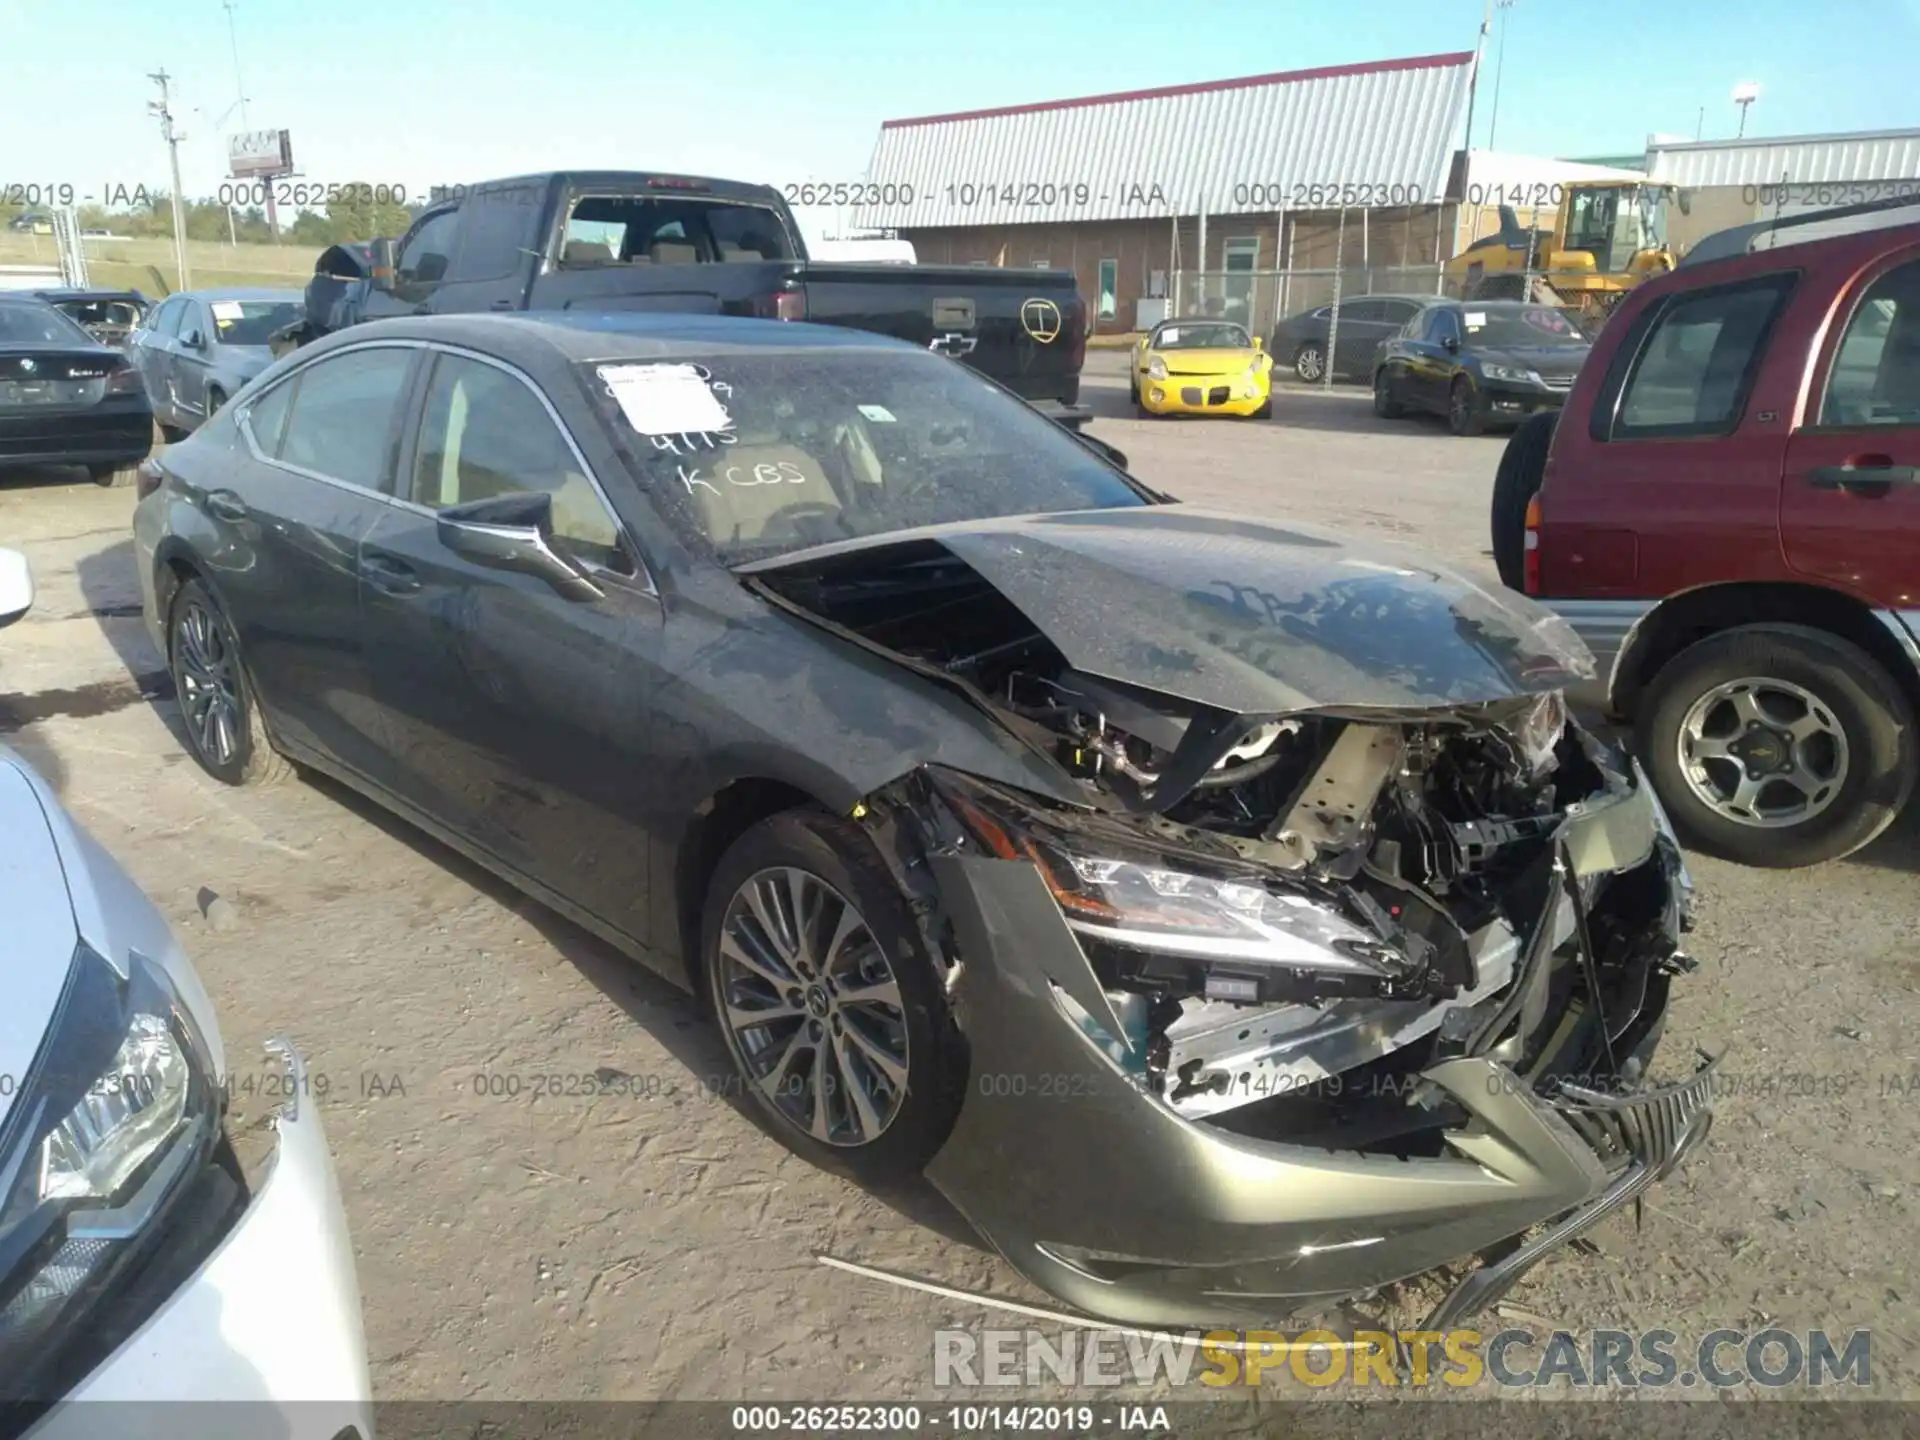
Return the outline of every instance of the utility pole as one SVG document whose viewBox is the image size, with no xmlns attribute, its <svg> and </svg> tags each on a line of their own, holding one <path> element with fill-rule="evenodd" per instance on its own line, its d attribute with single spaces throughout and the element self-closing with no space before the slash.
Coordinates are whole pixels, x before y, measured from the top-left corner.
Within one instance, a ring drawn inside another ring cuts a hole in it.
<svg viewBox="0 0 1920 1440">
<path fill-rule="evenodd" d="M 241 112 L 243 130 L 248 128 L 247 102 L 242 77 L 234 17 L 235 7 L 233 0 L 223 0 L 223 8 L 226 12 L 229 30 L 230 43 L 238 101 Z"/>
<path fill-rule="evenodd" d="M 1496 64 L 1496 77 L 1493 91 L 1488 142 L 1489 151 L 1496 149 L 1498 107 L 1504 67 L 1504 45 L 1509 22 L 1508 13 L 1513 7 L 1516 0 L 1496 0 L 1496 7 L 1500 13 L 1500 28 Z"/>
<path fill-rule="evenodd" d="M 1491 29 L 1495 0 L 1487 0 L 1470 74 L 1464 150 L 1471 154 L 1474 112 L 1478 77 L 1486 41 Z"/>
<path fill-rule="evenodd" d="M 185 224 L 178 153 L 178 145 L 186 137 L 176 131 L 170 104 L 170 77 L 163 68 L 149 76 L 160 88 L 160 100 L 148 102 L 148 110 L 161 120 L 162 132 L 168 146 L 172 184 L 171 202 L 179 289 L 184 290 L 191 288 L 186 248 Z"/>
</svg>

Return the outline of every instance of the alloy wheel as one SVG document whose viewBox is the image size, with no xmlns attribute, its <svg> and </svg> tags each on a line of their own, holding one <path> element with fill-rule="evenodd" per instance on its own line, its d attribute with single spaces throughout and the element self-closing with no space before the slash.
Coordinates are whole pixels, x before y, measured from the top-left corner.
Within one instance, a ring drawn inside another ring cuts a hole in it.
<svg viewBox="0 0 1920 1440">
<path fill-rule="evenodd" d="M 729 901 L 720 926 L 718 1000 L 729 1041 L 749 1075 L 788 1123 L 822 1143 L 856 1148 L 876 1140 L 895 1119 L 905 1098 L 908 1073 L 908 1038 L 902 992 L 885 952 L 853 903 L 816 875 L 795 867 L 761 870 L 742 883 Z"/>
<path fill-rule="evenodd" d="M 1805 823 L 1824 812 L 1839 795 L 1850 771 L 1846 733 L 1830 707 L 1804 687 L 1778 678 L 1746 677 L 1720 684 L 1699 697 L 1682 718 L 1677 740 L 1680 768 L 1695 798 L 1721 816 L 1749 827 L 1777 828 Z"/>
<path fill-rule="evenodd" d="M 1299 379 L 1307 383 L 1317 383 L 1324 375 L 1324 356 L 1319 347 L 1314 345 L 1306 345 L 1301 348 L 1295 357 L 1295 370 Z"/>
<path fill-rule="evenodd" d="M 235 651 L 225 620 L 198 601 L 188 601 L 176 625 L 175 646 L 181 707 L 191 736 L 204 757 L 217 766 L 230 765 L 238 755 L 242 715 Z"/>
</svg>

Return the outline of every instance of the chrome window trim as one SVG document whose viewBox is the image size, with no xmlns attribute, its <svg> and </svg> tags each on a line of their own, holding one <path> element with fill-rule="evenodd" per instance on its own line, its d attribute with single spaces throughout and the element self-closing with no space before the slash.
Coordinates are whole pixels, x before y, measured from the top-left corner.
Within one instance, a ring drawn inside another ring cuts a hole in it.
<svg viewBox="0 0 1920 1440">
<path fill-rule="evenodd" d="M 637 575 L 628 576 L 589 561 L 576 562 L 658 602 L 659 592 L 647 562 L 572 433 L 540 386 L 526 373 L 510 363 L 469 348 L 440 341 L 399 337 L 374 339 L 336 347 L 292 367 L 239 408 L 234 419 L 254 460 L 275 469 L 377 501 L 404 512 L 433 519 L 440 512 L 397 494 L 391 494 L 265 455 L 260 449 L 250 423 L 251 410 L 260 400 L 331 357 L 375 349 L 398 349 L 448 354 L 490 365 L 518 379 L 538 399 L 586 477 L 637 567 Z M 395 485 L 411 488 L 411 476 L 395 475 Z"/>
</svg>

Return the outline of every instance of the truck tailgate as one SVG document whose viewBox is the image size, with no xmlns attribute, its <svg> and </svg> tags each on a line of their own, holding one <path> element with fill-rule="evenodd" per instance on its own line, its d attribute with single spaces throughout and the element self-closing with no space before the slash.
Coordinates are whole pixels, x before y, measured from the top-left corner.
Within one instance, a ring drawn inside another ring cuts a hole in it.
<svg viewBox="0 0 1920 1440">
<path fill-rule="evenodd" d="M 1076 404 L 1086 335 L 1085 308 L 1069 272 L 978 267 L 809 262 L 805 269 L 808 320 L 884 333 L 957 356 L 1028 400 L 1053 400 L 1069 406 Z"/>
</svg>

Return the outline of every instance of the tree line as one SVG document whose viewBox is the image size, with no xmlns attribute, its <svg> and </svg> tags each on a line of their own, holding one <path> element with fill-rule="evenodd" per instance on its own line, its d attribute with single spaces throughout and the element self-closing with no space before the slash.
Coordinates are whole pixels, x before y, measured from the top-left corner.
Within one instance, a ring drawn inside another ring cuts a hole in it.
<svg viewBox="0 0 1920 1440">
<path fill-rule="evenodd" d="M 378 199 L 372 185 L 342 185 L 321 209 L 279 210 L 279 243 L 322 247 L 339 242 L 400 235 L 411 222 L 412 212 L 406 205 Z M 80 205 L 77 212 L 82 229 L 105 229 L 120 237 L 173 239 L 173 211 L 170 192 L 139 187 L 124 191 L 124 205 Z M 215 197 L 182 202 L 185 235 L 189 240 L 265 244 L 277 242 L 262 206 L 227 206 Z M 25 213 L 47 213 L 44 206 L 0 204 L 0 226 Z"/>
</svg>

